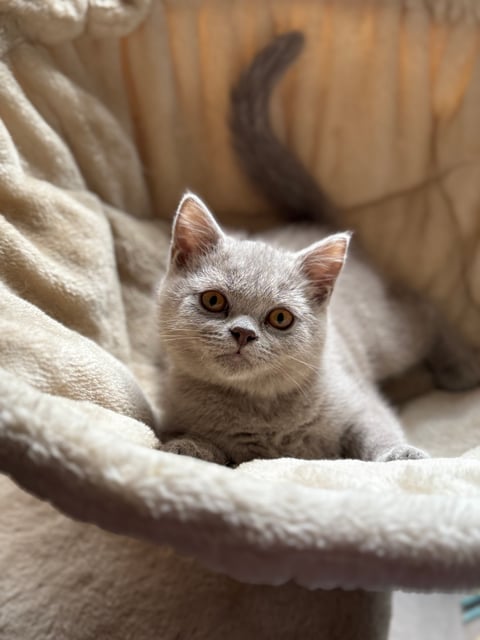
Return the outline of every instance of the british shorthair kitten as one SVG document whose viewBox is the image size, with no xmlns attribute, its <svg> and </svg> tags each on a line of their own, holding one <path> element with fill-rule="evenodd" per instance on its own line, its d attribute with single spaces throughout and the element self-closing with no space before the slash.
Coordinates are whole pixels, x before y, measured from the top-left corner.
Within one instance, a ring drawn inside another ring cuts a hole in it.
<svg viewBox="0 0 480 640">
<path fill-rule="evenodd" d="M 467 387 L 478 382 L 478 369 L 464 349 L 459 355 L 442 333 L 433 310 L 408 293 L 395 293 L 356 251 L 349 251 L 350 233 L 327 233 L 316 225 L 289 227 L 264 235 L 263 239 L 241 239 L 224 233 L 202 200 L 188 192 L 182 199 L 174 220 L 168 270 L 158 292 L 159 338 L 168 366 L 159 433 L 165 450 L 224 464 L 237 464 L 256 458 L 295 457 L 309 459 L 355 458 L 380 461 L 422 458 L 427 454 L 406 443 L 400 423 L 377 389 L 377 382 L 400 373 L 436 351 L 436 374 L 439 385 Z M 297 32 L 281 36 L 257 56 L 232 93 L 232 128 L 234 143 L 245 170 L 293 219 L 333 222 L 332 207 L 296 158 L 274 137 L 268 117 L 268 98 L 275 80 L 299 51 L 303 40 Z"/>
</svg>

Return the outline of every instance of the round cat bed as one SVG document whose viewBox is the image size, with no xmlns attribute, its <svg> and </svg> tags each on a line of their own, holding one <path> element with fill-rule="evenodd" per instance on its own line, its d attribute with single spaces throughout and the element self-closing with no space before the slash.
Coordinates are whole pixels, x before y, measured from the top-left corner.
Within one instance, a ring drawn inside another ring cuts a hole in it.
<svg viewBox="0 0 480 640">
<path fill-rule="evenodd" d="M 155 350 L 154 289 L 165 267 L 171 215 L 185 187 L 200 193 L 223 223 L 259 231 L 282 220 L 253 190 L 237 166 L 226 124 L 230 86 L 255 53 L 276 34 L 294 28 L 304 31 L 308 46 L 275 93 L 271 113 L 280 136 L 302 159 L 339 207 L 339 226 L 355 229 L 370 255 L 387 274 L 429 295 L 464 334 L 478 345 L 480 282 L 476 265 L 480 242 L 478 170 L 480 66 L 476 48 L 480 17 L 475 3 L 450 0 L 434 7 L 428 2 L 298 2 L 291 6 L 276 2 L 124 2 L 120 0 L 31 4 L 10 0 L 0 18 L 3 27 L 0 93 L 0 230 L 0 467 L 23 488 L 70 516 L 111 531 L 174 547 L 209 568 L 245 582 L 276 586 L 291 581 L 309 588 L 458 590 L 476 587 L 480 570 L 480 391 L 452 395 L 435 391 L 407 403 L 401 411 L 412 443 L 431 452 L 433 459 L 382 464 L 356 461 L 259 460 L 231 469 L 163 452 L 152 430 L 162 379 L 162 355 Z"/>
</svg>

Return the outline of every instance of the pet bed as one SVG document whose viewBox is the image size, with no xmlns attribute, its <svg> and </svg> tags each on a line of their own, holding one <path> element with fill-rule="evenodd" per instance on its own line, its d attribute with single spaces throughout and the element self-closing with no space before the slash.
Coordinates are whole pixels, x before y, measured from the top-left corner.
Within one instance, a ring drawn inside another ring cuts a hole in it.
<svg viewBox="0 0 480 640">
<path fill-rule="evenodd" d="M 162 378 L 162 357 L 155 349 L 154 288 L 166 264 L 171 216 L 182 191 L 187 187 L 201 194 L 223 223 L 259 231 L 282 220 L 252 189 L 235 162 L 226 124 L 230 87 L 254 54 L 276 34 L 295 28 L 304 31 L 308 46 L 275 92 L 271 114 L 280 137 L 295 150 L 339 207 L 339 224 L 356 230 L 369 254 L 387 274 L 431 297 L 472 344 L 479 346 L 480 256 L 480 114 L 480 13 L 476 0 L 341 2 L 222 1 L 74 0 L 37 3 L 3 0 L 0 15 L 0 469 L 24 489 L 73 518 L 146 542 L 125 541 L 125 548 L 143 549 L 157 558 L 154 544 L 169 545 L 207 568 L 248 584 L 288 585 L 274 593 L 292 594 L 289 612 L 318 601 L 306 590 L 343 588 L 385 592 L 395 589 L 459 591 L 479 586 L 480 563 L 480 391 L 456 394 L 431 391 L 406 404 L 401 411 L 412 443 L 430 451 L 433 459 L 382 464 L 357 461 L 259 460 L 231 469 L 163 452 L 152 430 Z M 41 617 L 41 599 L 29 608 L 26 588 L 12 603 L 6 591 L 0 621 L 13 637 L 49 637 L 53 622 L 46 623 L 44 636 L 29 635 L 28 615 Z M 3 480 L 3 512 L 16 514 L 1 527 L 6 549 L 19 521 L 32 519 L 42 507 Z M 383 637 L 386 626 L 384 598 L 356 591 L 343 596 L 360 610 L 371 600 L 377 608 L 370 636 L 358 620 L 350 624 L 350 637 Z M 96 531 L 99 546 L 114 564 L 120 538 Z M 137 637 L 133 618 L 106 637 Z M 334 592 L 322 592 L 328 610 L 343 597 Z M 81 625 L 67 637 L 100 637 L 97 631 L 81 636 Z M 56 512 L 46 508 L 41 515 L 50 523 Z M 423 390 L 423 375 L 413 389 Z"/>
</svg>

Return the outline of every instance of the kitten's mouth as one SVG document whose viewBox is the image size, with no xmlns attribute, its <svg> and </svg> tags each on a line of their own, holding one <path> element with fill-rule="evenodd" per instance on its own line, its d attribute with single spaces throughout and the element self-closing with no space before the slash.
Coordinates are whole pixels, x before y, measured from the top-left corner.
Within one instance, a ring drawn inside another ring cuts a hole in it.
<svg viewBox="0 0 480 640">
<path fill-rule="evenodd" d="M 244 352 L 240 350 L 236 350 L 238 351 L 234 351 L 223 354 L 220 354 L 220 355 L 216 357 L 221 359 L 223 358 L 236 360 L 237 359 L 247 359 Z"/>
<path fill-rule="evenodd" d="M 233 384 L 241 380 L 250 380 L 255 374 L 256 367 L 253 364 L 242 352 L 239 353 L 235 351 L 227 354 L 224 354 L 217 359 L 217 373 L 218 379 L 224 383 Z"/>
<path fill-rule="evenodd" d="M 216 358 L 217 360 L 230 366 L 238 366 L 247 365 L 251 366 L 251 360 L 245 353 L 245 352 L 239 349 L 239 350 L 234 351 L 218 355 Z"/>
</svg>

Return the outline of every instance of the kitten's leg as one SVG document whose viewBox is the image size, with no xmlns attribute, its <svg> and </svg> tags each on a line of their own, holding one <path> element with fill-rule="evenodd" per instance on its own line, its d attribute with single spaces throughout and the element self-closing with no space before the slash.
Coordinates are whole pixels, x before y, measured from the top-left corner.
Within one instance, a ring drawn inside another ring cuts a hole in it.
<svg viewBox="0 0 480 640">
<path fill-rule="evenodd" d="M 400 422 L 392 410 L 374 389 L 369 393 L 364 393 L 362 400 L 362 405 L 352 417 L 350 423 L 346 426 L 341 439 L 341 449 L 342 457 L 384 462 L 396 460 L 425 458 L 429 455 L 421 450 L 406 443 Z"/>
<path fill-rule="evenodd" d="M 180 435 L 169 440 L 161 445 L 161 450 L 171 453 L 188 456 L 223 465 L 229 464 L 229 460 L 224 452 L 211 442 L 202 439 L 196 436 Z"/>
<path fill-rule="evenodd" d="M 427 365 L 431 371 L 434 383 L 439 388 L 454 391 L 461 391 L 470 389 L 480 384 L 480 353 L 465 342 L 451 327 L 443 326 L 440 330 L 431 352 L 427 359 Z"/>
</svg>

